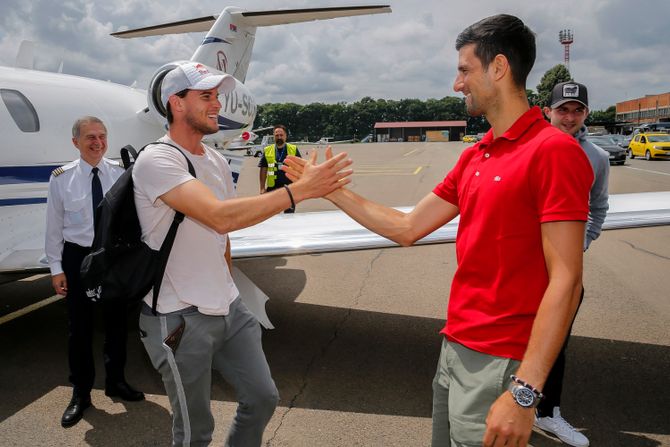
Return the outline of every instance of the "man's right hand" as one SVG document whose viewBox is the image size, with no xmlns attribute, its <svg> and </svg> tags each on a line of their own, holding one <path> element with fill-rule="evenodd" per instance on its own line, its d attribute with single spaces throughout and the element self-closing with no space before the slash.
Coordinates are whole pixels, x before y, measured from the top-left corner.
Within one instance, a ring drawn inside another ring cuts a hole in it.
<svg viewBox="0 0 670 447">
<path fill-rule="evenodd" d="M 67 296 L 67 282 L 65 274 L 61 273 L 62 274 L 57 274 L 52 276 L 52 285 L 57 295 Z"/>
<path fill-rule="evenodd" d="M 301 159 L 296 157 L 289 157 L 297 162 L 290 166 L 282 166 L 282 169 L 289 174 L 289 179 L 295 180 L 291 186 L 291 190 L 296 199 L 296 203 L 306 199 L 313 198 L 323 197 L 344 186 L 350 182 L 349 176 L 354 172 L 350 169 L 344 169 L 352 164 L 352 160 L 347 158 L 347 154 L 343 152 L 334 156 L 327 157 L 327 160 L 320 164 L 316 164 L 317 158 L 317 151 L 312 151 L 308 160 Z"/>
</svg>

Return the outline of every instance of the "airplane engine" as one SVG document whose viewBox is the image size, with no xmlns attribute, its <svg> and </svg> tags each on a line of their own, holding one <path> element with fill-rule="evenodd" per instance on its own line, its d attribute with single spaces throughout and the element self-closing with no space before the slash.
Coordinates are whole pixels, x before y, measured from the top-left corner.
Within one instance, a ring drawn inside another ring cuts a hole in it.
<svg viewBox="0 0 670 447">
<path fill-rule="evenodd" d="M 257 111 L 255 100 L 247 88 L 238 80 L 234 78 L 235 86 L 229 93 L 221 93 L 218 98 L 222 106 L 218 116 L 219 132 L 213 135 L 206 136 L 204 140 L 214 146 L 222 148 L 235 138 L 240 137 L 243 132 L 251 130 Z M 166 110 L 161 101 L 161 86 L 165 75 L 179 64 L 188 61 L 177 61 L 163 65 L 158 69 L 151 79 L 147 93 L 147 103 L 152 114 L 167 126 Z M 213 73 L 223 73 L 211 67 L 206 67 Z"/>
</svg>

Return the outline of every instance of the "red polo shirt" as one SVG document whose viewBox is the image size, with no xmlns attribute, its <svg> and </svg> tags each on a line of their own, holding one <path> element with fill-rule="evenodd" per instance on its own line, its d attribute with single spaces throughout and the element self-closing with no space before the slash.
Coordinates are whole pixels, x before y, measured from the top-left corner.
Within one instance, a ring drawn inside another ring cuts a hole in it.
<svg viewBox="0 0 670 447">
<path fill-rule="evenodd" d="M 465 150 L 455 166 L 433 192 L 460 209 L 460 218 L 456 246 L 458 265 L 452 284 L 445 327 L 441 332 L 449 339 L 477 351 L 497 356 L 521 360 L 525 352 L 536 313 L 548 283 L 548 278 L 541 238 L 541 223 L 556 221 L 587 221 L 589 206 L 589 194 L 593 179 L 593 170 L 584 152 L 574 138 L 556 129 L 544 120 L 538 106 L 523 114 L 500 138 L 493 139 L 492 130 L 477 144 Z"/>
</svg>

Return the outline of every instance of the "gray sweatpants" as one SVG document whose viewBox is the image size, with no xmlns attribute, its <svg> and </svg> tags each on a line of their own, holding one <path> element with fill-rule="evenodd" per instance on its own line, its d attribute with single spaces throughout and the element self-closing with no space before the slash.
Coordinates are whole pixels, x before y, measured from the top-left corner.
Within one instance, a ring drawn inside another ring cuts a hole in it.
<svg viewBox="0 0 670 447">
<path fill-rule="evenodd" d="M 238 297 L 231 305 L 228 316 L 210 316 L 199 313 L 195 307 L 168 314 L 152 315 L 149 306 L 143 305 L 139 324 L 144 345 L 154 367 L 161 374 L 173 413 L 173 446 L 207 446 L 211 441 L 214 425 L 210 404 L 212 369 L 218 371 L 226 381 L 234 387 L 239 404 L 228 434 L 226 446 L 233 447 L 260 446 L 264 430 L 278 404 L 278 393 L 261 346 L 261 329 L 257 320 Z M 184 330 L 180 338 L 174 334 L 182 324 Z"/>
</svg>

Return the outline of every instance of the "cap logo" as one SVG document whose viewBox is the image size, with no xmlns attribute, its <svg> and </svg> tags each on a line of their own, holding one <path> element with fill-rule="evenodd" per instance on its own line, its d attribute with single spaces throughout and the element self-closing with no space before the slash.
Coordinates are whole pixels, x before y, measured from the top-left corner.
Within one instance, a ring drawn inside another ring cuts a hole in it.
<svg viewBox="0 0 670 447">
<path fill-rule="evenodd" d="M 205 66 L 201 64 L 196 64 L 195 67 L 194 67 L 197 72 L 203 75 L 208 74 L 209 72 Z"/>
<path fill-rule="evenodd" d="M 574 84 L 567 84 L 563 86 L 563 97 L 568 98 L 578 98 L 579 96 L 579 86 Z"/>
</svg>

